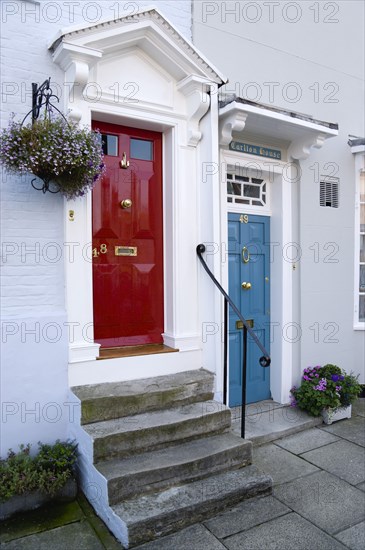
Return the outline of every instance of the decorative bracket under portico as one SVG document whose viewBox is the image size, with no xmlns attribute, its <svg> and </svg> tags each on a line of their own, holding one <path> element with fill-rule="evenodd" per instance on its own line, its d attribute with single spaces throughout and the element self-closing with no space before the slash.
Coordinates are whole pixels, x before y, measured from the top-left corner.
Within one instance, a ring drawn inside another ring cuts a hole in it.
<svg viewBox="0 0 365 550">
<path fill-rule="evenodd" d="M 304 160 L 308 158 L 312 147 L 319 149 L 322 147 L 325 141 L 328 136 L 322 133 L 310 133 L 292 141 L 288 149 L 288 160 Z"/>
<path fill-rule="evenodd" d="M 102 51 L 95 49 L 87 48 L 65 42 L 61 42 L 53 54 L 53 59 L 65 72 L 65 108 L 68 113 L 71 120 L 77 123 L 81 120 L 82 112 L 78 107 L 83 100 L 83 93 L 88 81 L 91 66 L 103 56 Z"/>
<path fill-rule="evenodd" d="M 196 147 L 202 136 L 200 129 L 200 121 L 207 112 L 210 106 L 210 97 L 208 93 L 211 89 L 212 83 L 205 79 L 194 75 L 192 75 L 185 78 L 177 84 L 177 89 L 186 97 L 187 105 L 187 111 L 188 119 L 187 124 L 188 128 L 187 135 L 187 145 Z"/>
<path fill-rule="evenodd" d="M 229 111 L 220 117 L 220 145 L 224 146 L 228 145 L 232 140 L 232 132 L 240 132 L 244 129 L 248 115 L 249 114 L 237 110 Z"/>
</svg>

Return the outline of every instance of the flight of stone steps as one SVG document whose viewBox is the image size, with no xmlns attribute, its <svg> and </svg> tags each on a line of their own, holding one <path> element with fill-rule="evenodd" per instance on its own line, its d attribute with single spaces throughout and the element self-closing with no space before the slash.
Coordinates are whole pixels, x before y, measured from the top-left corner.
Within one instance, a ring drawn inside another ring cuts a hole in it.
<svg viewBox="0 0 365 550">
<path fill-rule="evenodd" d="M 212 516 L 246 498 L 271 492 L 272 479 L 252 465 L 252 443 L 231 433 L 231 410 L 213 399 L 214 375 L 207 370 L 201 369 L 176 374 L 126 382 L 107 383 L 71 388 L 81 402 L 81 423 L 79 436 L 80 468 L 82 486 L 95 509 L 125 547 L 131 547 L 167 534 Z M 93 483 L 100 488 L 97 498 L 91 500 L 86 487 Z"/>
</svg>

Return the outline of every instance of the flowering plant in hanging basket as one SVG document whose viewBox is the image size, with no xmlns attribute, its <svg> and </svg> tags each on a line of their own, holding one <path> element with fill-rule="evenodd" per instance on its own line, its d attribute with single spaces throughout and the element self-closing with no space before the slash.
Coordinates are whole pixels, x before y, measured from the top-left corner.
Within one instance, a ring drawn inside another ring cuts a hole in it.
<svg viewBox="0 0 365 550">
<path fill-rule="evenodd" d="M 304 369 L 300 387 L 298 389 L 294 386 L 291 390 L 291 405 L 296 406 L 314 416 L 320 416 L 323 410 L 332 411 L 347 407 L 353 403 L 358 397 L 361 391 L 361 387 L 358 381 L 358 377 L 352 374 L 348 374 L 342 369 L 336 365 L 328 364 L 321 367 L 322 366 L 309 367 Z"/>
<path fill-rule="evenodd" d="M 32 183 L 33 187 L 45 191 L 59 192 L 69 200 L 83 195 L 93 187 L 105 170 L 100 135 L 86 128 L 81 128 L 60 117 L 53 118 L 48 116 L 37 120 L 32 124 L 23 125 L 12 120 L 7 128 L 3 129 L 0 135 L 0 161 L 9 172 L 22 174 L 32 173 L 44 182 L 40 188 Z"/>
</svg>

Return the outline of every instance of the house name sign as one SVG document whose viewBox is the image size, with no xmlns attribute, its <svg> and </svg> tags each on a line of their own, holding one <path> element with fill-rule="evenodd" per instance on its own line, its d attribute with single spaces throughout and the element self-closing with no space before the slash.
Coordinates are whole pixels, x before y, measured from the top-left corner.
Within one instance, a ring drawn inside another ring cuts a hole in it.
<svg viewBox="0 0 365 550">
<path fill-rule="evenodd" d="M 229 145 L 229 149 L 233 151 L 237 151 L 243 153 L 247 153 L 263 157 L 281 160 L 281 150 L 270 149 L 266 147 L 244 143 L 235 141 L 231 141 Z"/>
</svg>

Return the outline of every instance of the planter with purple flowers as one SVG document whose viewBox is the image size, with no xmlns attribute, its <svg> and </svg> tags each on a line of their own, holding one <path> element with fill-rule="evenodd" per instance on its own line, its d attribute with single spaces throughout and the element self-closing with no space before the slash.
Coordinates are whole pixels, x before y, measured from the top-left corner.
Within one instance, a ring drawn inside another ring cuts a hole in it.
<svg viewBox="0 0 365 550">
<path fill-rule="evenodd" d="M 32 180 L 32 185 L 35 189 L 55 193 L 59 192 L 68 199 L 74 199 L 85 194 L 88 190 L 92 188 L 105 170 L 100 134 L 87 128 L 82 128 L 60 117 L 48 116 L 42 119 L 37 119 L 33 124 L 23 125 L 12 120 L 7 128 L 3 129 L 0 135 L 0 162 L 9 172 L 21 174 L 30 173 L 37 177 Z"/>
<path fill-rule="evenodd" d="M 358 377 L 347 373 L 339 367 L 330 363 L 322 367 L 321 366 L 309 367 L 304 370 L 300 387 L 293 387 L 291 390 L 291 402 L 292 406 L 296 406 L 314 416 L 323 416 L 326 423 L 331 423 L 336 420 L 351 417 L 351 405 L 358 397 L 361 391 L 361 388 L 358 382 Z"/>
<path fill-rule="evenodd" d="M 352 405 L 348 405 L 350 406 L 337 408 L 335 409 L 331 408 L 323 409 L 321 413 L 322 414 L 323 422 L 328 425 L 329 425 L 336 421 L 348 418 L 351 418 L 352 409 Z"/>
</svg>

